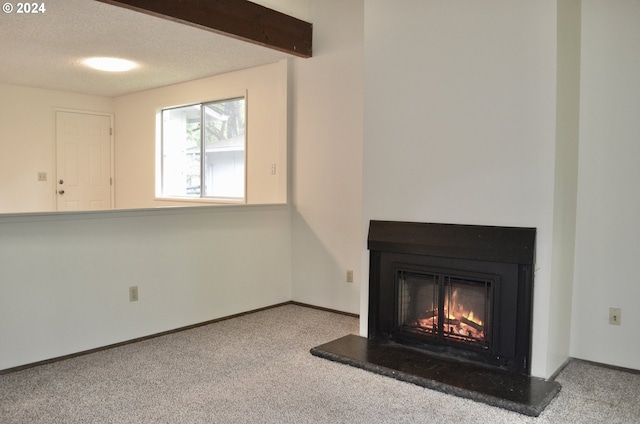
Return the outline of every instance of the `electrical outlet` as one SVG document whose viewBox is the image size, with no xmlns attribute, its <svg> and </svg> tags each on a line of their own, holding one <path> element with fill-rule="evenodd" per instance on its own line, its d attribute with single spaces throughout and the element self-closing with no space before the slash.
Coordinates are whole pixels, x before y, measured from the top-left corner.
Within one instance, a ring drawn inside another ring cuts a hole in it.
<svg viewBox="0 0 640 424">
<path fill-rule="evenodd" d="M 47 173 L 45 172 L 38 172 L 37 176 L 37 180 L 40 181 L 47 181 Z"/>
<path fill-rule="evenodd" d="M 277 169 L 276 167 L 276 163 L 272 163 L 271 165 L 270 172 L 271 175 L 276 175 Z"/>
<path fill-rule="evenodd" d="M 609 314 L 609 324 L 612 325 L 621 325 L 621 310 L 620 308 L 616 308 L 610 307 Z"/>
<path fill-rule="evenodd" d="M 346 277 L 346 282 L 349 283 L 353 283 L 354 281 L 354 279 L 353 270 L 347 270 Z"/>
<path fill-rule="evenodd" d="M 133 286 L 129 287 L 129 301 L 131 302 L 138 301 L 138 286 Z"/>
</svg>

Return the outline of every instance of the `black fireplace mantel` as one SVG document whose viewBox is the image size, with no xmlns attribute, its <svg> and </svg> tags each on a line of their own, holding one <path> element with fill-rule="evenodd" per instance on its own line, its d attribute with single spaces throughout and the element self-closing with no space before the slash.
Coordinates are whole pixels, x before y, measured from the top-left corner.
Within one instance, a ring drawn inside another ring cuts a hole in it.
<svg viewBox="0 0 640 424">
<path fill-rule="evenodd" d="M 377 221 L 371 220 L 369 230 L 368 249 L 372 251 L 381 251 L 463 259 L 469 259 L 520 264 L 533 264 L 535 260 L 535 244 L 536 228 L 531 228 L 425 223 L 390 221 Z"/>
</svg>

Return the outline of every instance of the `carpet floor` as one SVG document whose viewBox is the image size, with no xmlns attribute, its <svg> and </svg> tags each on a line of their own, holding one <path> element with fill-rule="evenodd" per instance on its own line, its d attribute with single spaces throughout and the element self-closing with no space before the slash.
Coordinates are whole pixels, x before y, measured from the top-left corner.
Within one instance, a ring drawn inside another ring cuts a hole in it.
<svg viewBox="0 0 640 424">
<path fill-rule="evenodd" d="M 535 418 L 425 388 L 310 355 L 309 350 L 315 346 L 358 331 L 358 319 L 295 305 L 286 305 L 192 329 L 70 359 L 0 375 L 0 423 L 368 423 L 510 423 L 640 423 L 640 375 L 599 366 L 573 359 L 557 378 L 563 389 L 539 417 Z"/>
</svg>

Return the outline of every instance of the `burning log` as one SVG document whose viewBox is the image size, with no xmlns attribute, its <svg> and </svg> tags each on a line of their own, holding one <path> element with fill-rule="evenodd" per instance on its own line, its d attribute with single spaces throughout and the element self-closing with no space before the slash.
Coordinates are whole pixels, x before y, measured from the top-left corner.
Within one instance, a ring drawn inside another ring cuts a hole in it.
<svg viewBox="0 0 640 424">
<path fill-rule="evenodd" d="M 484 338 L 484 325 L 474 321 L 464 316 L 460 313 L 455 313 L 451 316 L 446 309 L 444 312 L 443 331 L 451 337 L 465 339 L 473 339 L 480 340 Z M 415 329 L 433 334 L 438 331 L 438 309 L 425 311 L 420 318 L 413 323 Z"/>
<path fill-rule="evenodd" d="M 459 326 L 461 321 L 455 318 L 449 318 L 445 317 L 444 324 L 445 322 L 445 325 L 455 326 L 457 327 Z"/>
<path fill-rule="evenodd" d="M 423 315 L 419 319 L 415 321 L 415 325 L 427 329 L 434 327 L 437 323 L 437 318 L 438 310 L 436 309 L 434 310 L 425 311 Z"/>
<path fill-rule="evenodd" d="M 483 332 L 484 330 L 484 326 L 477 323 L 473 321 L 468 319 L 465 317 L 461 317 L 461 322 L 473 328 L 479 332 Z"/>
</svg>

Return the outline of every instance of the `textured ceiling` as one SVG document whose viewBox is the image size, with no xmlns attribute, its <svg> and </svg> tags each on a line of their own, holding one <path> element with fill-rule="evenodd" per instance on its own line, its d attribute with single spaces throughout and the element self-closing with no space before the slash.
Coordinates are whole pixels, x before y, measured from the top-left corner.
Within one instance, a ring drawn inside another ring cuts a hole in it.
<svg viewBox="0 0 640 424">
<path fill-rule="evenodd" d="M 96 1 L 80 0 L 57 0 L 46 2 L 46 12 L 39 14 L 2 13 L 0 17 L 0 83 L 19 85 L 114 97 L 134 92 L 274 62 L 291 55 L 181 24 Z M 81 60 L 93 56 L 113 56 L 135 61 L 141 66 L 127 73 L 107 73 L 90 69 L 81 64 Z"/>
</svg>

